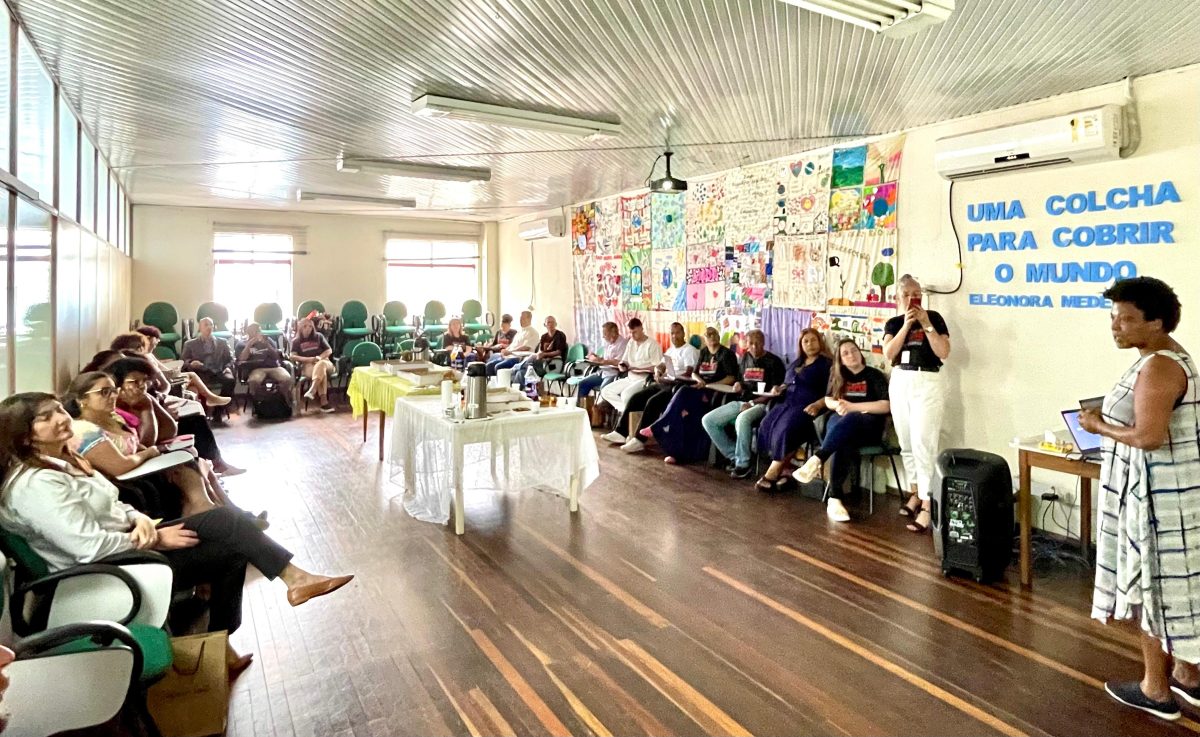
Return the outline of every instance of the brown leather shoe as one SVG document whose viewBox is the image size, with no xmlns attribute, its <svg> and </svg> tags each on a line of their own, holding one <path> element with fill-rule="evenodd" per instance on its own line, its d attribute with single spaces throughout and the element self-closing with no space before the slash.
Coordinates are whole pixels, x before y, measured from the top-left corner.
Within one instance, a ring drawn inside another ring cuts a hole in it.
<svg viewBox="0 0 1200 737">
<path fill-rule="evenodd" d="M 318 582 L 288 590 L 287 597 L 290 604 L 294 607 L 298 606 L 313 598 L 332 593 L 354 579 L 353 574 L 344 576 L 330 577 Z"/>
</svg>

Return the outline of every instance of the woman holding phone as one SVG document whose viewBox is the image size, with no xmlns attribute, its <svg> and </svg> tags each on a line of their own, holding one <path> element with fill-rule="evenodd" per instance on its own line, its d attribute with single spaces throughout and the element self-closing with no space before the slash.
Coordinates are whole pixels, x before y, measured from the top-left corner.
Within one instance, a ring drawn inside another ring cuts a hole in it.
<svg viewBox="0 0 1200 737">
<path fill-rule="evenodd" d="M 944 413 L 946 388 L 940 372 L 944 360 L 949 357 L 951 345 L 947 326 L 940 313 L 924 310 L 922 303 L 923 291 L 919 281 L 905 273 L 898 282 L 899 306 L 903 313 L 892 318 L 885 325 L 884 352 L 893 367 L 889 386 L 890 407 L 901 450 L 911 495 L 901 508 L 900 514 L 914 519 L 906 526 L 914 533 L 923 534 L 930 526 L 930 485 L 939 449 L 939 437 Z"/>
</svg>

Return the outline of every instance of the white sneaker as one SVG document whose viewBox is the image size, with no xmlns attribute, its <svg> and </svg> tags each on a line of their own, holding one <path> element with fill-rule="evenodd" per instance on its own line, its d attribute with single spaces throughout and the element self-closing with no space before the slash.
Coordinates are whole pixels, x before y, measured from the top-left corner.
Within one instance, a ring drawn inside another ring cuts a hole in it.
<svg viewBox="0 0 1200 737">
<path fill-rule="evenodd" d="M 616 431 L 613 431 L 601 436 L 601 439 L 616 444 L 623 444 L 627 442 L 627 438 Z"/>
<path fill-rule="evenodd" d="M 810 456 L 802 467 L 793 472 L 792 477 L 800 483 L 806 484 L 810 482 L 820 474 L 822 466 L 822 462 L 817 455 Z"/>
<path fill-rule="evenodd" d="M 632 438 L 619 447 L 621 450 L 628 453 L 634 453 L 639 452 L 645 449 L 645 444 L 636 438 Z"/>
<path fill-rule="evenodd" d="M 840 499 L 830 498 L 827 502 L 827 515 L 833 522 L 848 522 L 851 518 Z"/>
</svg>

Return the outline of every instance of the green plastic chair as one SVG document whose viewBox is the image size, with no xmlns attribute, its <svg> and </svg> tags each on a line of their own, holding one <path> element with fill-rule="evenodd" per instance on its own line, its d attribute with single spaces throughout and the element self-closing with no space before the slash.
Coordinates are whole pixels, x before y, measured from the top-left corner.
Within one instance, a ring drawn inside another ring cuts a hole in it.
<svg viewBox="0 0 1200 737">
<path fill-rule="evenodd" d="M 303 318 L 311 312 L 315 310 L 319 313 L 325 313 L 325 308 L 323 303 L 317 300 L 306 300 L 298 306 L 296 314 L 297 319 Z"/>
<path fill-rule="evenodd" d="M 229 315 L 226 307 L 218 303 L 212 302 L 205 302 L 197 309 L 196 320 L 197 324 L 201 320 L 206 317 L 210 318 L 214 323 L 214 337 L 221 339 L 229 339 L 233 333 L 228 328 Z"/>
<path fill-rule="evenodd" d="M 687 340 L 691 345 L 698 350 L 702 348 L 704 344 L 701 336 L 694 334 Z"/>
<path fill-rule="evenodd" d="M 78 566 L 51 573 L 48 565 L 20 535 L 0 529 L 0 549 L 15 565 L 15 582 L 10 602 L 13 632 L 21 636 L 31 635 L 39 630 L 48 612 L 44 610 L 55 595 L 63 595 L 62 591 L 72 579 L 106 574 L 121 581 L 130 574 L 119 570 L 124 565 L 159 564 L 170 567 L 160 554 L 141 551 L 121 554 L 84 566 Z M 160 679 L 173 662 L 173 652 L 168 634 L 161 628 L 163 623 L 153 624 L 135 621 L 141 613 L 139 609 L 131 611 L 116 624 L 127 627 L 142 652 L 141 683 L 146 684 Z M 97 645 L 88 638 L 82 638 L 55 649 L 62 652 L 76 652 L 96 649 Z M 32 619 L 27 619 L 26 596 L 31 593 L 36 595 Z M 104 619 L 93 615 L 90 619 Z"/>
<path fill-rule="evenodd" d="M 282 309 L 278 303 L 262 303 L 255 308 L 253 315 L 253 321 L 259 325 L 261 333 L 266 337 L 276 338 L 284 333 L 279 326 L 283 321 Z"/>
<path fill-rule="evenodd" d="M 383 352 L 379 345 L 373 342 L 367 341 L 363 341 L 354 345 L 350 355 L 350 362 L 353 367 L 358 367 L 367 366 L 373 361 L 378 361 L 383 360 Z"/>
<path fill-rule="evenodd" d="M 425 336 L 431 339 L 446 332 L 448 326 L 442 323 L 446 313 L 446 309 L 443 303 L 439 301 L 432 300 L 426 304 L 423 315 L 423 326 L 422 331 Z"/>
<path fill-rule="evenodd" d="M 154 348 L 153 353 L 155 357 L 163 361 L 176 360 L 178 357 L 175 351 L 166 345 L 160 344 Z"/>
<path fill-rule="evenodd" d="M 464 323 L 464 329 L 469 332 L 484 330 L 490 331 L 491 326 L 482 321 L 483 311 L 481 303 L 477 300 L 467 300 L 462 307 L 462 319 Z"/>
<path fill-rule="evenodd" d="M 341 335 L 353 338 L 364 338 L 370 334 L 370 329 L 367 325 L 369 315 L 366 305 L 360 301 L 352 300 L 345 303 L 342 307 L 340 315 L 342 319 Z"/>
<path fill-rule="evenodd" d="M 385 323 L 384 331 L 387 336 L 406 336 L 413 335 L 417 329 L 405 322 L 408 314 L 406 306 L 400 301 L 390 301 L 385 304 L 383 312 Z"/>
<path fill-rule="evenodd" d="M 157 328 L 162 332 L 161 345 L 167 346 L 171 351 L 171 359 L 177 358 L 177 345 L 181 337 L 177 324 L 179 320 L 178 312 L 174 306 L 166 302 L 154 302 L 147 306 L 143 313 L 141 322 L 145 325 L 149 325 Z"/>
<path fill-rule="evenodd" d="M 561 391 L 565 388 L 565 383 L 571 376 L 571 365 L 585 360 L 588 351 L 584 344 L 578 343 L 569 347 L 564 361 L 558 366 L 557 370 L 549 370 L 542 378 L 549 390 L 551 383 L 558 383 Z M 558 363 L 557 359 L 551 363 Z"/>
</svg>

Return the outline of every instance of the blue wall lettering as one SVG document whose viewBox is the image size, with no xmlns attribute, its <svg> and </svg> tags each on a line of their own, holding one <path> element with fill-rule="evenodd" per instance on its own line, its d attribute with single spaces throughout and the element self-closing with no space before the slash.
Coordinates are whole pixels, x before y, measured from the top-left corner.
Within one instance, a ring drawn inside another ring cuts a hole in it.
<svg viewBox="0 0 1200 737">
<path fill-rule="evenodd" d="M 1019 200 L 1013 200 L 1007 203 L 1002 201 L 998 202 L 974 203 L 968 205 L 968 219 L 973 222 L 1018 219 L 1024 219 L 1026 215 Z"/>
<path fill-rule="evenodd" d="M 1072 283 L 1076 282 L 1105 283 L 1118 279 L 1134 278 L 1137 274 L 1136 265 L 1130 261 L 1120 261 L 1115 263 L 1099 262 L 1031 263 L 1026 265 L 1026 282 L 1031 283 Z"/>
<path fill-rule="evenodd" d="M 998 265 L 995 270 L 995 278 L 1000 282 L 1005 283 L 1009 282 L 1014 278 L 1015 270 L 1010 264 L 1003 263 Z"/>
<path fill-rule="evenodd" d="M 1108 210 L 1120 210 L 1125 208 L 1158 206 L 1170 202 L 1179 203 L 1181 199 L 1172 181 L 1167 180 L 1158 184 L 1132 185 L 1111 189 L 1102 195 L 1094 191 L 1065 195 L 1051 195 L 1046 202 L 1046 210 L 1049 215 L 1058 216 L 1066 213 L 1079 214 L 1086 212 L 1102 212 Z"/>
<path fill-rule="evenodd" d="M 1105 224 L 1093 226 L 1063 227 L 1055 228 L 1052 233 L 1052 242 L 1059 247 L 1079 246 L 1078 247 L 1122 245 L 1147 245 L 1163 243 L 1175 243 L 1173 232 L 1174 223 L 1169 221 L 1145 221 L 1136 223 Z"/>
<path fill-rule="evenodd" d="M 1027 230 L 1019 234 L 1015 231 L 1003 231 L 996 233 L 969 233 L 967 239 L 967 247 L 970 252 L 1037 250 L 1038 246 L 1035 238 L 1032 232 Z"/>
</svg>

